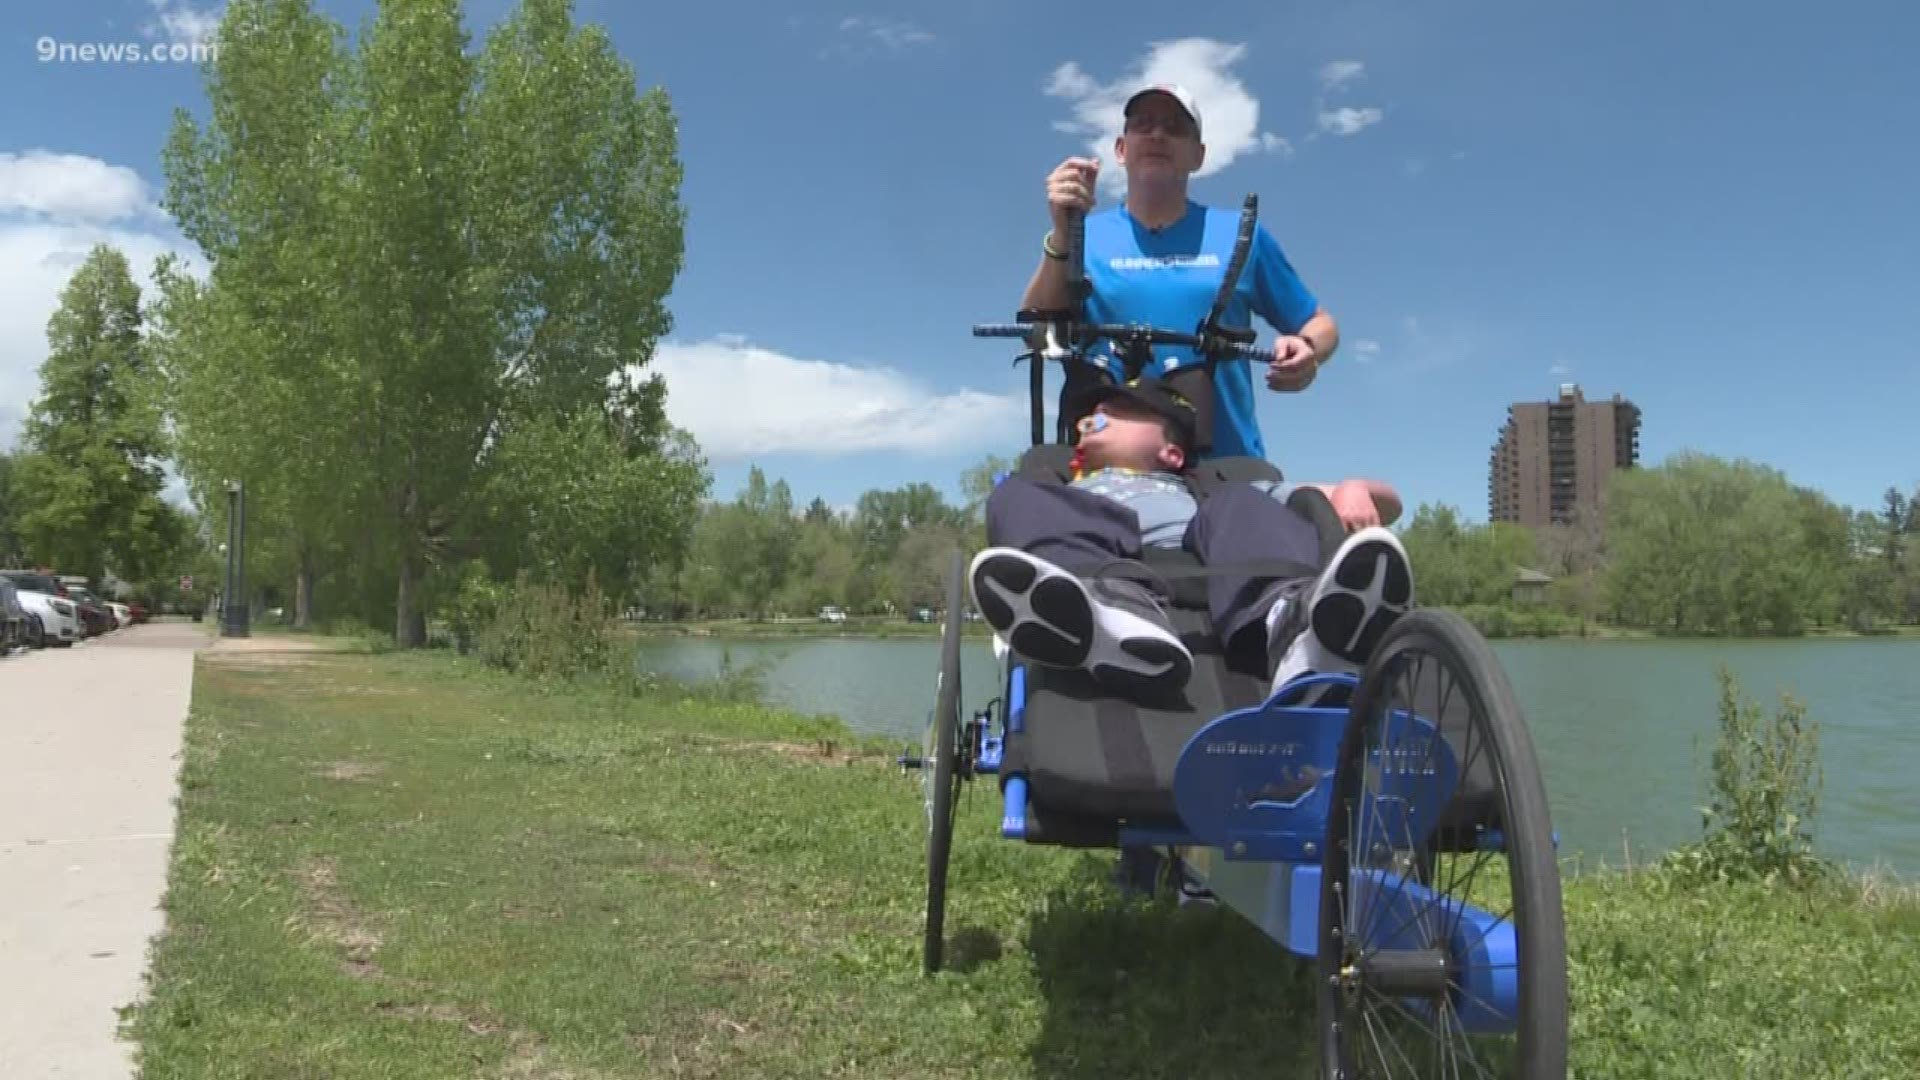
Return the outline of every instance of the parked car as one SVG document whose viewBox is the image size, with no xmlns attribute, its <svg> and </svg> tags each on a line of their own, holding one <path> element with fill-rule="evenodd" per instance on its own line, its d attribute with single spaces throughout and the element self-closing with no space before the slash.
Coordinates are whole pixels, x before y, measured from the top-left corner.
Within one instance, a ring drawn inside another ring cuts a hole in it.
<svg viewBox="0 0 1920 1080">
<path fill-rule="evenodd" d="M 19 599 L 16 588 L 10 579 L 0 578 L 0 656 L 5 656 L 17 648 L 26 646 L 31 643 L 29 615 Z"/>
<path fill-rule="evenodd" d="M 137 601 L 133 601 L 127 604 L 133 624 L 142 624 L 149 621 L 150 615 L 147 608 L 141 603 Z"/>
<path fill-rule="evenodd" d="M 102 601 L 93 596 L 85 587 L 67 584 L 62 580 L 65 596 L 73 601 L 79 610 L 86 636 L 93 637 L 104 634 L 116 628 L 114 617 Z"/>
<path fill-rule="evenodd" d="M 109 601 L 105 604 L 116 620 L 116 628 L 125 628 L 133 624 L 133 617 L 129 605 L 114 601 Z"/>
<path fill-rule="evenodd" d="M 37 622 L 37 644 L 46 645 L 70 646 L 85 636 L 78 605 L 63 594 L 61 585 L 49 575 L 27 570 L 3 570 L 0 574 L 12 582 L 22 605 Z"/>
<path fill-rule="evenodd" d="M 843 608 L 835 606 L 827 606 L 820 609 L 817 616 L 819 621 L 833 623 L 843 623 L 847 621 L 847 615 Z"/>
</svg>

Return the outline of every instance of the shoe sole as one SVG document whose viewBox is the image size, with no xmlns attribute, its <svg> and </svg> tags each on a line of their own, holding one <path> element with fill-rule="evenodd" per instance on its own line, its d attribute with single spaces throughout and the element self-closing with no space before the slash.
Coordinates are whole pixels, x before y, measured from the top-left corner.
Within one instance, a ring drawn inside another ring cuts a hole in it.
<svg viewBox="0 0 1920 1080">
<path fill-rule="evenodd" d="M 1191 656 L 1168 632 L 1140 617 L 1098 602 L 1078 578 L 1017 550 L 984 552 L 976 557 L 969 576 L 975 605 L 987 623 L 1006 638 L 1009 648 L 1018 655 L 1045 666 L 1085 670 L 1102 683 L 1122 691 L 1151 693 L 1183 687 L 1191 676 Z"/>
<path fill-rule="evenodd" d="M 1341 552 L 1330 580 L 1313 602 L 1310 618 L 1311 631 L 1328 652 L 1350 663 L 1364 664 L 1391 625 L 1408 610 L 1412 600 L 1412 577 L 1406 556 L 1398 546 L 1383 539 L 1365 539 Z"/>
</svg>

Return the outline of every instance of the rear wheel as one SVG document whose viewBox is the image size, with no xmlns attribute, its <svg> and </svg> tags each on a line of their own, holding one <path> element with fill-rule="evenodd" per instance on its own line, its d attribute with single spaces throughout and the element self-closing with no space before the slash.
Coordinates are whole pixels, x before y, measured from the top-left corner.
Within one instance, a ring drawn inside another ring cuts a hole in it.
<svg viewBox="0 0 1920 1080">
<path fill-rule="evenodd" d="M 965 567 L 961 553 L 953 554 L 946 589 L 946 607 L 934 708 L 928 727 L 921 766 L 924 797 L 929 821 L 926 912 L 923 966 L 928 974 L 941 970 L 943 960 L 946 884 L 958 791 L 963 774 L 959 761 L 961 726 L 960 689 L 961 630 L 965 601 L 963 586 Z"/>
<path fill-rule="evenodd" d="M 1557 1078 L 1566 1074 L 1568 1013 L 1565 926 L 1547 800 L 1530 736 L 1509 683 L 1485 641 L 1465 620 L 1450 612 L 1421 608 L 1398 620 L 1383 638 L 1357 689 L 1334 780 L 1321 894 L 1317 991 L 1323 1076 L 1340 1078 L 1418 1076 Z"/>
</svg>

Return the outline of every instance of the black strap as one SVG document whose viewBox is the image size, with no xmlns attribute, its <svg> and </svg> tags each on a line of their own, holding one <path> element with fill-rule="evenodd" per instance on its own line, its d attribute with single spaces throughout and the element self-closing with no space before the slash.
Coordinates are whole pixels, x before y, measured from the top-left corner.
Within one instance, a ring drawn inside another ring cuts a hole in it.
<svg viewBox="0 0 1920 1080">
<path fill-rule="evenodd" d="M 1093 704 L 1100 743 L 1110 783 L 1119 788 L 1135 789 L 1155 786 L 1156 779 L 1150 752 L 1143 730 L 1138 709 L 1126 699 L 1104 696 L 1094 700 Z"/>
<path fill-rule="evenodd" d="M 1146 562 L 1147 567 L 1162 578 L 1173 579 L 1235 575 L 1254 577 L 1315 577 L 1321 572 L 1321 568 L 1293 560 L 1273 559 L 1228 563 L 1220 563 L 1182 567 L 1175 566 L 1163 567 Z"/>
</svg>

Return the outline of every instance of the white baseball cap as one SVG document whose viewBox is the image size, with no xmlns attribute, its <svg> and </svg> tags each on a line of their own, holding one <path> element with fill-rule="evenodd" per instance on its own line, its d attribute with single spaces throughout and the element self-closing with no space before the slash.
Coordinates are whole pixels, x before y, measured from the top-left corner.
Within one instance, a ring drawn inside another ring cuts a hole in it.
<svg viewBox="0 0 1920 1080">
<path fill-rule="evenodd" d="M 1128 99 L 1123 109 L 1123 116 L 1130 116 L 1136 103 L 1144 97 L 1153 94 L 1163 94 L 1174 99 L 1190 117 L 1194 123 L 1197 135 L 1202 133 L 1202 124 L 1200 112 L 1195 99 L 1189 90 L 1177 84 L 1152 84 L 1137 91 Z"/>
</svg>

